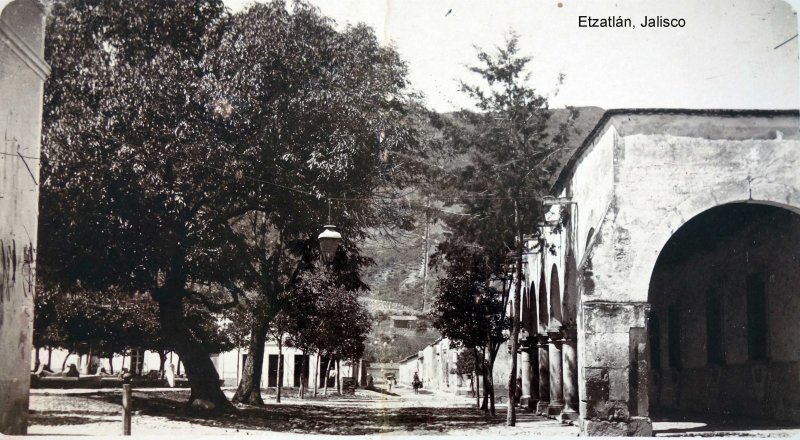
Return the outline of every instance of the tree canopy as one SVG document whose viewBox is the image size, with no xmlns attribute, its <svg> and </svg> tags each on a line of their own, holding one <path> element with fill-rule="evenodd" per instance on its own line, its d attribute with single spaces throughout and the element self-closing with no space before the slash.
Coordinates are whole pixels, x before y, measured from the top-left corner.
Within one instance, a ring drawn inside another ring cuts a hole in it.
<svg viewBox="0 0 800 440">
<path fill-rule="evenodd" d="M 371 29 L 362 25 L 337 30 L 333 22 L 304 2 L 258 4 L 236 15 L 228 14 L 220 0 L 177 1 L 164 4 L 61 0 L 54 4 L 47 32 L 46 57 L 53 71 L 45 86 L 40 236 L 40 275 L 44 288 L 91 294 L 111 290 L 123 295 L 150 294 L 158 305 L 159 321 L 165 338 L 183 359 L 195 397 L 229 409 L 204 345 L 194 333 L 187 305 L 202 304 L 213 311 L 245 302 L 244 292 L 253 291 L 262 298 L 248 304 L 254 314 L 252 333 L 265 333 L 267 321 L 278 312 L 277 300 L 317 258 L 316 236 L 329 213 L 346 238 L 338 264 L 358 268 L 370 262 L 358 253 L 358 244 L 375 225 L 403 225 L 404 209 L 375 195 L 392 197 L 414 173 L 397 157 L 418 155 L 414 128 L 403 122 L 412 99 L 407 89 L 406 68 L 395 51 L 379 45 Z M 349 289 L 362 284 L 357 278 L 333 287 Z"/>
</svg>

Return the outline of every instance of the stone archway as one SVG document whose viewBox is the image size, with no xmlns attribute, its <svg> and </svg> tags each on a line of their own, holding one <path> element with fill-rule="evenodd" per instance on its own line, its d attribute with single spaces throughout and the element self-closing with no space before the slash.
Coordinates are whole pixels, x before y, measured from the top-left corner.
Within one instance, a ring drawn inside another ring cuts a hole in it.
<svg viewBox="0 0 800 440">
<path fill-rule="evenodd" d="M 580 294 L 577 303 L 580 418 L 581 433 L 587 435 L 651 435 L 651 424 L 648 415 L 648 294 L 652 273 L 661 250 L 676 231 L 690 219 L 713 207 L 733 203 L 755 203 L 772 204 L 795 210 L 800 204 L 800 138 L 797 111 L 739 110 L 640 109 L 608 111 L 560 174 L 553 192 L 576 205 L 576 236 L 586 237 L 590 245 L 571 246 L 579 262 L 577 284 Z M 665 329 L 666 318 L 659 323 Z"/>
<path fill-rule="evenodd" d="M 796 294 L 800 280 L 800 214 L 772 203 L 732 203 L 713 207 L 689 219 L 668 240 L 655 263 L 649 288 L 650 316 L 648 341 L 650 345 L 650 407 L 653 420 L 669 419 L 677 411 L 725 414 L 800 422 L 800 384 L 796 379 L 800 366 L 800 298 Z"/>
</svg>

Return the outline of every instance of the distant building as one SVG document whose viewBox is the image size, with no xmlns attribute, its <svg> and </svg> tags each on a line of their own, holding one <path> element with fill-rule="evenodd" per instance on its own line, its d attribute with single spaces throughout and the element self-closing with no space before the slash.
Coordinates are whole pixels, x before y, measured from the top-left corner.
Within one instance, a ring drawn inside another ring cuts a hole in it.
<svg viewBox="0 0 800 440">
<path fill-rule="evenodd" d="M 409 328 L 414 329 L 418 320 L 417 316 L 403 315 L 391 315 L 390 318 L 392 322 L 392 326 L 395 328 L 403 328 L 405 329 Z"/>
</svg>

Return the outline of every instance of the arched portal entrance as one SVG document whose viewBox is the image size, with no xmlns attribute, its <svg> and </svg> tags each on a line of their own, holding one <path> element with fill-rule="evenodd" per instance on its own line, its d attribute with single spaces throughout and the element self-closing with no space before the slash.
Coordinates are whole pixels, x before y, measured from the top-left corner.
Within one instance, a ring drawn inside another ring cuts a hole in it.
<svg viewBox="0 0 800 440">
<path fill-rule="evenodd" d="M 678 411 L 711 414 L 727 414 L 752 418 L 800 421 L 800 294 L 800 215 L 781 207 L 750 203 L 731 203 L 709 209 L 692 218 L 675 232 L 660 252 L 651 277 L 648 294 L 650 308 L 648 325 L 650 356 L 649 405 L 652 419 Z"/>
</svg>

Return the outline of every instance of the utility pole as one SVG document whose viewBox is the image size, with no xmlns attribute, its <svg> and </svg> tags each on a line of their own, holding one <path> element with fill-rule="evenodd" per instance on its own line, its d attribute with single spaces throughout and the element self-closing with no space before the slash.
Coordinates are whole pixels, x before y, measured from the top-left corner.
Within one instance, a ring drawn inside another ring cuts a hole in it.
<svg viewBox="0 0 800 440">
<path fill-rule="evenodd" d="M 429 255 L 429 245 L 430 201 L 429 197 L 426 205 L 425 216 L 425 231 L 424 240 L 425 244 L 424 255 L 423 278 L 423 287 L 422 310 L 424 313 L 425 309 L 425 302 L 427 298 L 428 290 L 427 277 L 428 273 Z"/>
</svg>

